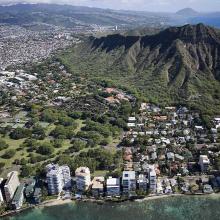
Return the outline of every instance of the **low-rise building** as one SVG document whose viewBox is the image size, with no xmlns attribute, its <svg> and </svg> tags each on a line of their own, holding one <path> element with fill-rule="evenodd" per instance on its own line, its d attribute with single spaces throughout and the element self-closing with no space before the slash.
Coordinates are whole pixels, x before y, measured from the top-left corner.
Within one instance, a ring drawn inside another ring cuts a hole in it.
<svg viewBox="0 0 220 220">
<path fill-rule="evenodd" d="M 17 189 L 15 193 L 11 203 L 13 208 L 14 209 L 18 210 L 19 209 L 22 207 L 24 199 L 24 184 L 20 184 Z"/>
<path fill-rule="evenodd" d="M 33 196 L 35 184 L 36 184 L 36 180 L 33 178 L 31 178 L 27 183 L 27 185 L 25 189 L 25 194 L 26 198 L 31 198 Z"/>
<path fill-rule="evenodd" d="M 144 174 L 140 174 L 138 177 L 138 186 L 139 190 L 146 191 L 147 189 L 148 184 L 148 180 Z"/>
<path fill-rule="evenodd" d="M 214 192 L 211 185 L 207 184 L 206 183 L 203 187 L 203 192 L 207 194 L 210 194 Z"/>
<path fill-rule="evenodd" d="M 148 175 L 149 179 L 149 187 L 152 193 L 156 193 L 157 187 L 157 177 L 154 165 L 150 165 L 152 166 L 149 166 L 149 171 Z"/>
<path fill-rule="evenodd" d="M 94 179 L 92 181 L 92 192 L 93 196 L 97 197 L 102 196 L 103 196 L 104 192 L 104 184 L 105 178 L 103 177 L 94 177 Z"/>
<path fill-rule="evenodd" d="M 88 167 L 81 167 L 77 168 L 75 172 L 76 182 L 76 186 L 79 191 L 84 191 L 88 190 L 91 184 L 91 176 L 90 171 Z"/>
<path fill-rule="evenodd" d="M 33 202 L 37 204 L 39 204 L 41 201 L 41 197 L 42 193 L 41 195 L 41 189 L 37 187 L 38 188 L 35 188 L 33 196 Z"/>
<path fill-rule="evenodd" d="M 128 193 L 132 191 L 135 191 L 136 189 L 136 180 L 135 171 L 123 171 L 122 182 L 123 189 L 123 193 Z"/>
<path fill-rule="evenodd" d="M 208 169 L 210 162 L 210 161 L 207 156 L 208 155 L 200 155 L 199 162 L 200 167 L 202 172 L 206 172 Z"/>
<path fill-rule="evenodd" d="M 120 194 L 120 180 L 119 178 L 115 178 L 109 177 L 106 182 L 106 186 L 107 196 L 119 196 Z"/>
<path fill-rule="evenodd" d="M 162 185 L 161 180 L 157 180 L 157 184 L 156 193 L 159 194 L 163 194 L 164 192 L 163 193 L 163 189 Z"/>
</svg>

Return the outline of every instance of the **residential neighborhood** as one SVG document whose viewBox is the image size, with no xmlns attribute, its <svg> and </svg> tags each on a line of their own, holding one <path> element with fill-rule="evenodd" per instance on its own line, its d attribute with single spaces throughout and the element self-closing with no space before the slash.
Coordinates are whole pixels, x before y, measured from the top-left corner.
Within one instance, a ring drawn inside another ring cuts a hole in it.
<svg viewBox="0 0 220 220">
<path fill-rule="evenodd" d="M 197 195 L 218 193 L 220 189 L 220 175 L 218 169 L 219 164 L 218 159 L 219 153 L 219 131 L 220 121 L 217 117 L 212 120 L 213 127 L 209 129 L 203 125 L 198 113 L 195 111 L 191 111 L 185 107 L 168 107 L 162 108 L 153 104 L 147 103 L 142 103 L 137 113 L 133 113 L 127 119 L 127 129 L 123 131 L 123 135 L 120 142 L 117 147 L 122 153 L 122 164 L 120 173 L 115 173 L 102 175 L 97 175 L 86 166 L 78 167 L 73 171 L 68 165 L 62 164 L 58 165 L 53 163 L 47 164 L 44 168 L 45 177 L 32 177 L 20 179 L 17 171 L 9 172 L 6 178 L 1 180 L 1 190 L 0 198 L 2 204 L 7 204 L 10 209 L 18 210 L 25 206 L 37 205 L 48 199 L 55 198 L 59 200 L 73 199 L 82 200 L 87 199 L 121 201 L 125 199 L 137 199 L 147 197 L 166 195 L 193 194 Z"/>
</svg>

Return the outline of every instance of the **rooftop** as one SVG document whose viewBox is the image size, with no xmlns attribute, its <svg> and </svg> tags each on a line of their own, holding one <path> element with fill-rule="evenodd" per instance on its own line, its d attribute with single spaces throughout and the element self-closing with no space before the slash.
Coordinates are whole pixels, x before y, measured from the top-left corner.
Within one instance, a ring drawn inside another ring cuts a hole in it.
<svg viewBox="0 0 220 220">
<path fill-rule="evenodd" d="M 125 180 L 128 179 L 126 180 L 135 179 L 135 171 L 123 171 L 123 180 Z"/>
<path fill-rule="evenodd" d="M 107 180 L 106 184 L 108 185 L 106 186 L 119 186 L 120 184 L 119 178 L 115 178 L 109 177 Z"/>
</svg>

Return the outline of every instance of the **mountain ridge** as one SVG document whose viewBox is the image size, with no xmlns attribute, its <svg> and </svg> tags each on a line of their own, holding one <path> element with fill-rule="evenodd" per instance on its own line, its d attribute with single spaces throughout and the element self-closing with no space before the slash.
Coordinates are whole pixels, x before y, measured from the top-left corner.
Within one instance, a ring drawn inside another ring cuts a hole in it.
<svg viewBox="0 0 220 220">
<path fill-rule="evenodd" d="M 173 102 L 186 103 L 192 106 L 196 106 L 206 112 L 207 108 L 204 108 L 202 103 L 206 101 L 206 105 L 210 105 L 214 112 L 213 106 L 220 106 L 220 99 L 215 99 L 220 93 L 220 37 L 219 32 L 212 28 L 199 23 L 198 25 L 187 25 L 180 27 L 172 27 L 164 30 L 154 35 L 136 36 L 125 36 L 117 34 L 99 38 L 92 37 L 86 42 L 69 51 L 68 56 L 63 55 L 59 59 L 76 74 L 80 75 L 84 72 L 86 77 L 112 80 L 117 83 L 126 85 L 141 92 L 146 96 L 158 103 L 168 104 Z"/>
<path fill-rule="evenodd" d="M 196 23 L 203 22 L 209 25 L 212 25 L 216 27 L 220 27 L 220 13 L 198 13 L 192 9 L 183 9 L 176 13 L 168 12 L 156 12 L 140 11 L 118 10 L 98 8 L 82 6 L 55 4 L 38 3 L 34 4 L 27 3 L 23 4 L 19 4 L 20 1 L 17 1 L 18 4 L 0 5 L 0 23 L 16 25 L 23 25 L 35 23 L 44 23 L 52 25 L 70 28 L 76 27 L 78 25 L 104 25 L 128 27 L 139 27 L 143 26 L 152 27 L 166 27 L 172 25 L 182 25 L 188 23 Z"/>
</svg>

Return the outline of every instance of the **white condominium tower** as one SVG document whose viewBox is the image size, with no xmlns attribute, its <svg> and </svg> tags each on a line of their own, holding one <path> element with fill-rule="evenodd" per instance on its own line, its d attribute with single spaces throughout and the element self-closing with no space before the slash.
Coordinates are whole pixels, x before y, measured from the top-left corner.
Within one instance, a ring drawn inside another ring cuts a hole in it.
<svg viewBox="0 0 220 220">
<path fill-rule="evenodd" d="M 71 181 L 70 170 L 68 166 L 60 166 L 56 164 L 50 164 L 46 166 L 47 175 L 45 176 L 47 177 L 48 189 L 49 194 L 53 195 L 55 194 L 59 194 L 63 189 L 70 188 L 71 186 Z"/>
</svg>

